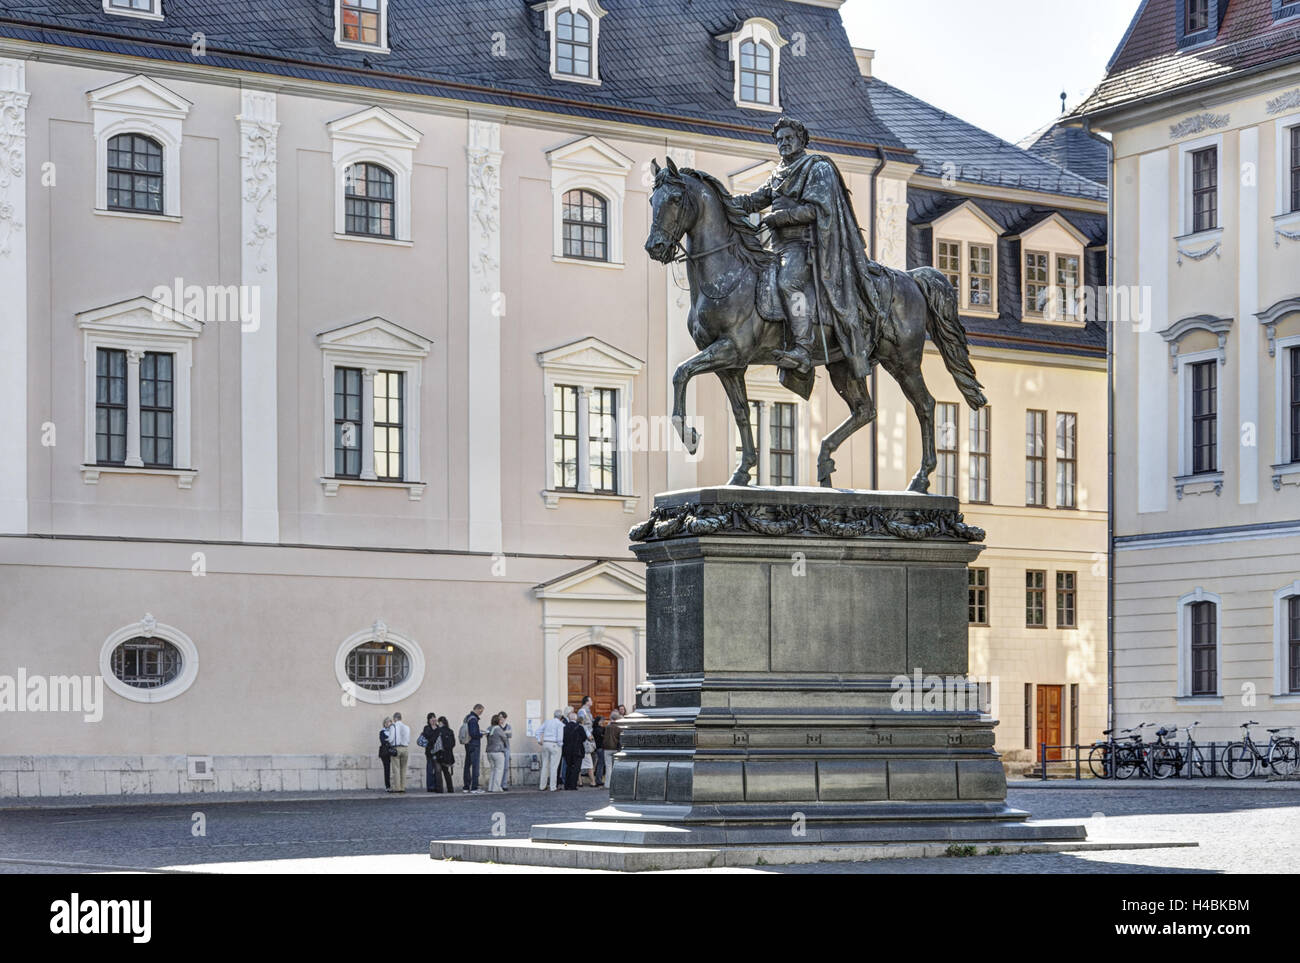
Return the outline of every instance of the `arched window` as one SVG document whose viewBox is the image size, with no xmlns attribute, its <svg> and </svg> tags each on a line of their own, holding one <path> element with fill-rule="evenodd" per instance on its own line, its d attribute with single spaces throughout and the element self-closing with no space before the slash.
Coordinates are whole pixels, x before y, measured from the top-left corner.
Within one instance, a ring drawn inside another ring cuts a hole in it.
<svg viewBox="0 0 1300 963">
<path fill-rule="evenodd" d="M 363 688 L 373 691 L 389 690 L 405 681 L 410 671 L 409 660 L 405 651 L 391 641 L 372 639 L 354 647 L 347 655 L 346 672 L 350 681 Z"/>
<path fill-rule="evenodd" d="M 745 40 L 739 45 L 740 99 L 751 103 L 772 104 L 773 77 L 772 48 L 762 41 Z"/>
<path fill-rule="evenodd" d="M 113 136 L 107 144 L 107 209 L 160 215 L 164 213 L 163 176 L 163 148 L 157 141 L 144 135 L 130 133 Z"/>
<path fill-rule="evenodd" d="M 173 681 L 180 675 L 183 665 L 183 655 L 177 647 L 165 639 L 137 636 L 118 644 L 111 653 L 110 662 L 114 676 L 123 683 L 134 688 L 147 689 L 159 688 Z"/>
<path fill-rule="evenodd" d="M 346 168 L 344 189 L 345 207 L 345 230 L 347 234 L 387 238 L 394 238 L 395 179 L 392 172 L 381 166 L 371 163 L 355 163 Z"/>
<path fill-rule="evenodd" d="M 570 10 L 559 13 L 556 19 L 556 72 L 563 74 L 582 77 L 591 77 L 592 51 L 592 39 L 591 20 L 583 12 Z"/>
<path fill-rule="evenodd" d="M 562 203 L 563 235 L 564 257 L 608 261 L 608 206 L 605 199 L 592 191 L 577 189 L 564 193 Z"/>
</svg>

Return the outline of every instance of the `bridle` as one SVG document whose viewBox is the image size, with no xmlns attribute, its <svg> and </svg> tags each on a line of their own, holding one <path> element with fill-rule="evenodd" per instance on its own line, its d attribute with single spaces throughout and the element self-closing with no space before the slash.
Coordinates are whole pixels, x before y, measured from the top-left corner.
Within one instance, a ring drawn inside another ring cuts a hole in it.
<svg viewBox="0 0 1300 963">
<path fill-rule="evenodd" d="M 664 261 L 667 266 L 676 263 L 686 263 L 688 270 L 688 285 L 684 289 L 674 276 L 674 282 L 679 290 L 690 291 L 689 273 L 692 263 L 716 253 L 733 249 L 737 243 L 737 238 L 733 235 L 725 243 L 697 253 L 687 250 L 681 242 L 686 233 L 685 229 L 678 230 L 682 219 L 680 213 L 670 231 L 664 231 L 669 237 L 676 233 L 678 238 L 670 243 L 673 255 Z M 718 301 L 725 300 L 735 291 L 743 277 L 743 272 L 740 272 L 726 290 L 711 294 L 702 280 L 699 284 L 700 293 L 710 300 Z M 689 205 L 691 219 L 696 214 L 695 199 L 687 192 L 682 192 L 683 207 Z"/>
</svg>

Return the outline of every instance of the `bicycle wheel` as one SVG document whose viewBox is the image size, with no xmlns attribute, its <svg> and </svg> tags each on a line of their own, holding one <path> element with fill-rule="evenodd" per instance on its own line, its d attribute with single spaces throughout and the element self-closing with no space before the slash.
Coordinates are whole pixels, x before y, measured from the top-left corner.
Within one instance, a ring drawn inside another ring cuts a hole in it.
<svg viewBox="0 0 1300 963">
<path fill-rule="evenodd" d="M 1251 748 L 1240 741 L 1229 745 L 1225 751 L 1224 760 L 1224 769 L 1231 778 L 1240 780 L 1251 777 L 1255 772 L 1258 762 Z"/>
<path fill-rule="evenodd" d="M 1204 777 L 1213 776 L 1209 764 L 1199 748 L 1193 747 L 1190 751 L 1190 763 L 1192 774 Z"/>
<path fill-rule="evenodd" d="M 1166 779 L 1179 770 L 1181 762 L 1181 755 L 1177 748 L 1170 746 L 1158 746 L 1151 752 L 1149 761 L 1152 775 L 1155 779 Z"/>
<path fill-rule="evenodd" d="M 1111 774 L 1110 769 L 1111 754 L 1109 745 L 1100 745 L 1093 748 L 1089 755 L 1089 767 L 1095 778 L 1109 778 Z"/>
<path fill-rule="evenodd" d="M 1128 747 L 1117 747 L 1115 758 L 1115 774 L 1118 779 L 1129 779 L 1142 765 L 1142 761 L 1138 751 Z"/>
<path fill-rule="evenodd" d="M 1300 749 L 1295 741 L 1288 740 L 1276 742 L 1269 751 L 1268 763 L 1273 772 L 1283 776 L 1288 776 L 1296 772 L 1297 768 L 1300 768 Z"/>
</svg>

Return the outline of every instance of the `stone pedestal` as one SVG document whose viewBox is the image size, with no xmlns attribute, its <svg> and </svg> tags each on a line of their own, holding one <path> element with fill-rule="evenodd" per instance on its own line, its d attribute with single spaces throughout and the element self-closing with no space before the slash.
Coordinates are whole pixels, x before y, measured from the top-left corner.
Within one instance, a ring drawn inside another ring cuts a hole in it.
<svg viewBox="0 0 1300 963">
<path fill-rule="evenodd" d="M 810 489 L 721 487 L 659 494 L 650 520 L 632 530 L 633 550 L 647 565 L 647 682 L 639 687 L 636 711 L 624 722 L 622 745 L 610 778 L 611 803 L 579 823 L 533 826 L 532 837 L 537 842 L 659 847 L 941 841 L 1082 840 L 1082 826 L 1025 826 L 1026 813 L 1006 806 L 1006 781 L 994 744 L 994 719 L 980 711 L 979 694 L 968 680 L 967 567 L 980 553 L 983 532 L 963 525 L 955 498 L 911 494 Z M 946 681 L 942 694 L 913 692 L 916 673 Z"/>
</svg>

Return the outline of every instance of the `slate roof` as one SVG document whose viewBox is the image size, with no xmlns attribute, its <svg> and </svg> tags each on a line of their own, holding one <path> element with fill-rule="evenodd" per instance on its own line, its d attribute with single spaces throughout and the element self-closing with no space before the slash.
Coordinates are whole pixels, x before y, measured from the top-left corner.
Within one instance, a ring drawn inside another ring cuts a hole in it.
<svg viewBox="0 0 1300 963">
<path fill-rule="evenodd" d="M 955 180 L 996 187 L 1025 189 L 1094 200 L 1106 200 L 1107 188 L 1088 178 L 1072 172 L 1035 153 L 1029 152 L 886 83 L 878 78 L 870 78 L 867 83 L 871 107 L 882 121 L 915 152 L 923 173 L 935 177 L 951 176 Z"/>
<path fill-rule="evenodd" d="M 1105 144 L 1083 130 L 1080 126 L 1054 121 L 1020 141 L 1018 146 L 1054 164 L 1102 185 L 1109 185 L 1109 152 Z"/>
<path fill-rule="evenodd" d="M 1094 357 L 1104 356 L 1106 348 L 1106 323 L 1095 316 L 1088 317 L 1084 326 L 1039 323 L 1022 320 L 1022 261 L 1020 243 L 1012 238 L 1053 214 L 1059 214 L 1086 237 L 1090 246 L 1084 251 L 1083 284 L 1092 287 L 1105 285 L 1106 258 L 1107 220 L 1105 213 L 1084 212 L 1046 205 L 1035 205 L 984 198 L 968 198 L 941 191 L 913 188 L 908 190 L 908 268 L 931 263 L 933 232 L 931 222 L 970 199 L 1002 229 L 998 239 L 998 319 L 962 315 L 962 321 L 969 340 L 974 344 Z"/>
<path fill-rule="evenodd" d="M 725 42 L 715 39 L 753 16 L 773 20 L 786 41 L 802 34 L 802 56 L 792 44 L 782 50 L 780 84 L 781 106 L 810 126 L 816 148 L 847 154 L 909 158 L 900 141 L 873 113 L 853 52 L 837 10 L 783 0 L 601 0 L 608 13 L 600 22 L 600 86 L 553 80 L 549 71 L 549 41 L 541 12 L 532 10 L 532 0 L 389 0 L 389 54 L 338 49 L 333 42 L 333 0 L 165 0 L 163 22 L 104 13 L 99 0 L 4 0 L 0 13 L 0 37 L 186 63 L 560 113 L 682 131 L 769 142 L 773 113 L 737 107 L 733 101 L 733 69 Z M 208 54 L 201 59 L 191 54 L 191 35 L 205 34 Z M 494 33 L 504 39 L 504 56 L 493 56 Z"/>
<path fill-rule="evenodd" d="M 1143 0 L 1128 30 L 1112 58 L 1103 81 L 1073 113 L 1080 116 L 1119 107 L 1192 85 L 1205 83 L 1232 73 L 1255 69 L 1300 59 L 1300 19 L 1295 17 L 1274 19 L 1274 0 L 1219 0 L 1227 4 L 1216 37 L 1204 45 L 1180 50 L 1177 23 L 1177 5 L 1180 0 Z"/>
</svg>

